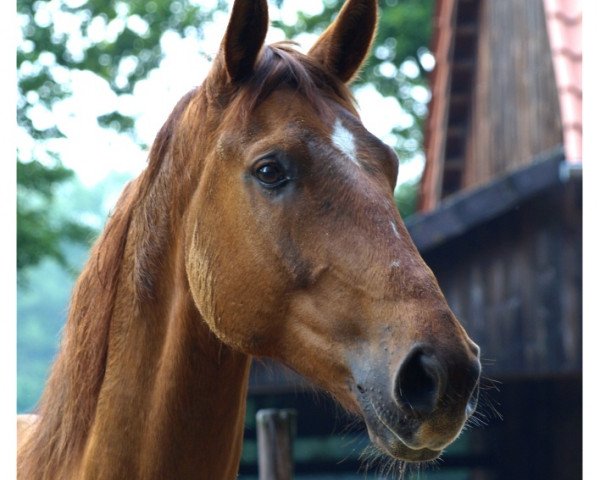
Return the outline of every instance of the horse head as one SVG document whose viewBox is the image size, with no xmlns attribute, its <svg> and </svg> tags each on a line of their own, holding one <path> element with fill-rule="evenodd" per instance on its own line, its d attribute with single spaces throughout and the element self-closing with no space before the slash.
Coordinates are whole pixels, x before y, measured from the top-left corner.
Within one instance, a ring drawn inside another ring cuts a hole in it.
<svg viewBox="0 0 600 480">
<path fill-rule="evenodd" d="M 183 150 L 190 135 L 198 135 L 200 122 L 205 124 L 203 152 L 189 151 L 203 158 L 194 191 L 184 217 L 185 271 L 194 302 L 206 324 L 223 343 L 246 355 L 278 359 L 333 395 L 344 407 L 364 418 L 372 441 L 391 456 L 409 461 L 433 460 L 456 437 L 475 408 L 480 367 L 479 350 L 452 313 L 433 274 L 418 253 L 395 206 L 393 195 L 398 166 L 396 153 L 364 128 L 348 88 L 367 56 L 377 26 L 376 0 L 348 0 L 337 18 L 305 56 L 287 43 L 264 45 L 269 19 L 265 0 L 236 0 L 221 48 L 201 91 L 207 106 L 202 118 L 194 118 L 192 107 L 185 112 L 185 128 L 174 137 Z"/>
</svg>

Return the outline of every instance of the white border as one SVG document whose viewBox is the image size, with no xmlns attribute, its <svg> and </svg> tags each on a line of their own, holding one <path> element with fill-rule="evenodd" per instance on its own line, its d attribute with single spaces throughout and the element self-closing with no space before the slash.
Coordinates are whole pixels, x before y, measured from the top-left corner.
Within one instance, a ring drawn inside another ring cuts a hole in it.
<svg viewBox="0 0 600 480">
<path fill-rule="evenodd" d="M 0 2 L 0 63 L 2 70 L 0 77 L 0 130 L 2 138 L 0 142 L 0 218 L 2 225 L 0 251 L 0 291 L 2 308 L 0 318 L 0 432 L 2 443 L 0 450 L 0 477 L 4 479 L 16 478 L 16 424 L 15 420 L 16 408 L 16 160 L 15 144 L 16 120 L 16 11 L 16 5 L 9 2 Z"/>
</svg>

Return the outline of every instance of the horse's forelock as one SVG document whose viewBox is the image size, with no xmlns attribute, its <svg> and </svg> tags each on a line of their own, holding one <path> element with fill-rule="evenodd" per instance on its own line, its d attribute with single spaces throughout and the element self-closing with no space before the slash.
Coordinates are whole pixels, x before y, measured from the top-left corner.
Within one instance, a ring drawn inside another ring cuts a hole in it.
<svg viewBox="0 0 600 480">
<path fill-rule="evenodd" d="M 236 109 L 242 115 L 251 114 L 271 93 L 280 88 L 291 88 L 299 94 L 319 112 L 324 110 L 327 102 L 332 100 L 353 109 L 355 104 L 352 94 L 345 84 L 325 70 L 320 64 L 311 58 L 297 51 L 293 42 L 285 41 L 265 46 L 255 66 L 254 73 L 238 87 L 234 101 Z"/>
</svg>

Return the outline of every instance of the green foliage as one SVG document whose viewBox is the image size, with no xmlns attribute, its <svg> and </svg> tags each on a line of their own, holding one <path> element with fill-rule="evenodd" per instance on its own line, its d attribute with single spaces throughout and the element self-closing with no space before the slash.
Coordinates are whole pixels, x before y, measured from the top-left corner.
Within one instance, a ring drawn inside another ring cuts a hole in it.
<svg viewBox="0 0 600 480">
<path fill-rule="evenodd" d="M 28 0 L 19 0 L 17 9 L 22 28 L 22 37 L 17 53 L 20 125 L 30 132 L 35 129 L 28 119 L 30 111 L 38 101 L 48 108 L 69 94 L 68 86 L 57 79 L 56 67 L 91 71 L 106 80 L 117 94 L 131 93 L 136 83 L 146 77 L 150 71 L 158 66 L 162 57 L 160 38 L 167 31 L 173 31 L 182 36 L 193 36 L 202 37 L 201 25 L 211 19 L 214 10 L 204 9 L 188 0 L 137 0 L 126 2 L 115 0 L 95 0 L 84 2 L 80 0 L 55 0 L 51 2 Z M 54 21 L 58 9 L 63 21 L 75 22 L 78 26 L 81 36 L 76 39 L 68 37 Z M 119 125 L 118 130 L 131 130 L 131 124 L 125 120 L 125 125 Z M 216 7 L 224 9 L 227 2 L 219 0 Z"/>
<path fill-rule="evenodd" d="M 18 187 L 17 218 L 18 242 L 17 265 L 20 277 L 27 268 L 37 265 L 45 257 L 53 258 L 66 266 L 67 260 L 61 250 L 61 239 L 86 244 L 95 232 L 73 216 L 64 218 L 56 215 L 53 209 L 54 191 L 63 183 L 72 180 L 74 174 L 62 165 L 47 141 L 64 136 L 57 125 L 36 125 L 34 111 L 41 108 L 51 112 L 54 104 L 70 95 L 69 83 L 63 80 L 65 71 L 86 70 L 93 72 L 108 82 L 111 88 L 119 95 L 131 93 L 136 83 L 145 78 L 151 70 L 157 67 L 162 57 L 160 39 L 164 32 L 170 30 L 179 34 L 201 36 L 198 26 L 209 20 L 213 12 L 185 0 L 120 1 L 94 0 L 85 2 L 80 0 L 20 0 L 17 5 L 18 20 L 21 26 L 21 38 L 17 51 L 18 85 L 17 118 L 18 124 L 38 148 L 32 157 L 18 149 L 17 183 Z M 121 132 L 132 133 L 134 125 L 133 119 L 116 111 L 98 118 L 99 125 Z M 81 38 L 71 38 L 61 28 L 61 22 L 76 22 Z M 217 6 L 223 8 L 225 0 L 220 0 Z"/>
<path fill-rule="evenodd" d="M 134 121 L 133 119 L 118 112 L 114 112 L 97 117 L 98 124 L 102 127 L 107 128 L 113 128 L 113 129 L 123 133 L 133 130 L 134 126 Z"/>
<path fill-rule="evenodd" d="M 404 183 L 395 191 L 394 198 L 398 209 L 402 217 L 405 218 L 416 212 L 417 206 L 417 199 L 419 188 L 419 182 L 414 181 Z"/>
<path fill-rule="evenodd" d="M 39 264 L 44 257 L 51 257 L 67 268 L 69 263 L 61 248 L 61 242 L 66 241 L 87 244 L 94 235 L 94 230 L 86 225 L 75 220 L 69 215 L 57 216 L 55 209 L 55 186 L 73 177 L 73 172 L 59 165 L 46 167 L 36 161 L 26 163 L 18 162 L 17 167 L 17 207 L 18 211 L 17 234 L 18 247 L 17 254 L 17 268 L 21 275 L 27 267 Z"/>
</svg>

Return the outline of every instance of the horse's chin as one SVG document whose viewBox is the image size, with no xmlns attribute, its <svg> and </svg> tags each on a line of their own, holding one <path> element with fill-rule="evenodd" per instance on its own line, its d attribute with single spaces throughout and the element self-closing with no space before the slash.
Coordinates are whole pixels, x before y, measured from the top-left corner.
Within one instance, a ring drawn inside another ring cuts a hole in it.
<svg viewBox="0 0 600 480">
<path fill-rule="evenodd" d="M 369 408 L 363 408 L 363 417 L 372 443 L 383 453 L 397 460 L 408 462 L 424 462 L 433 460 L 439 457 L 443 449 L 429 448 L 425 446 L 420 446 L 409 440 L 414 437 L 411 432 L 415 431 L 415 423 L 408 420 L 405 422 L 397 422 L 388 421 L 376 410 L 369 401 Z M 395 428 L 390 427 L 393 424 Z"/>
<path fill-rule="evenodd" d="M 381 434 L 378 428 L 376 433 L 367 423 L 369 436 L 374 445 L 385 454 L 397 460 L 401 460 L 405 462 L 424 462 L 434 460 L 441 455 L 442 450 L 434 450 L 427 448 L 416 449 L 408 446 L 395 434 L 389 430 L 385 433 Z M 384 425 L 383 428 L 387 429 Z"/>
</svg>

